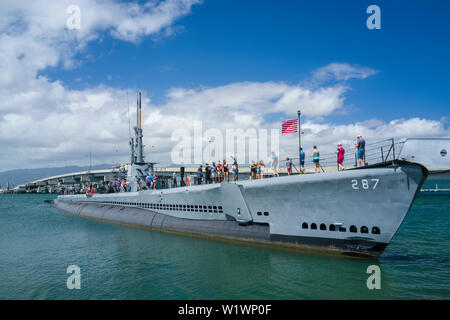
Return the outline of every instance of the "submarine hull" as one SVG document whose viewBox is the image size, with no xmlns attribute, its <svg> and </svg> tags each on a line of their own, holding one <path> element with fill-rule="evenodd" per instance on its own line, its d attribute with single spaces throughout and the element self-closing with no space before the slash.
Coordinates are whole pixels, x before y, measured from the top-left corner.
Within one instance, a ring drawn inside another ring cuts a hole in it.
<svg viewBox="0 0 450 320">
<path fill-rule="evenodd" d="M 136 192 L 108 194 L 58 196 L 52 204 L 57 210 L 74 215 L 101 221 L 136 226 L 159 231 L 171 232 L 259 244 L 266 246 L 288 248 L 298 250 L 320 250 L 349 256 L 378 257 L 390 242 L 404 219 L 428 174 L 427 170 L 419 164 L 402 161 L 337 172 L 302 175 L 228 183 L 192 186 L 160 190 L 148 190 Z"/>
</svg>

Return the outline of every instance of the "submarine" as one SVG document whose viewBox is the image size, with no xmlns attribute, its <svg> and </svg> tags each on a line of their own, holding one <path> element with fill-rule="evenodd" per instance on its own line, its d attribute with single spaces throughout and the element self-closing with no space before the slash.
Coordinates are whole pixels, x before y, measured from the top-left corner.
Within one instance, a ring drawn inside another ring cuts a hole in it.
<svg viewBox="0 0 450 320">
<path fill-rule="evenodd" d="M 365 166 L 348 169 L 343 171 L 314 174 L 293 175 L 274 178 L 185 186 L 167 189 L 139 190 L 138 183 L 154 170 L 154 164 L 144 161 L 141 116 L 141 93 L 137 95 L 137 121 L 134 139 L 130 138 L 130 161 L 127 172 L 127 178 L 131 186 L 131 192 L 101 194 L 59 195 L 51 204 L 57 211 L 85 218 L 172 233 L 250 244 L 281 248 L 302 252 L 311 250 L 352 257 L 376 258 L 381 255 L 392 239 L 405 218 L 428 175 L 427 168 L 419 163 L 395 159 Z"/>
</svg>

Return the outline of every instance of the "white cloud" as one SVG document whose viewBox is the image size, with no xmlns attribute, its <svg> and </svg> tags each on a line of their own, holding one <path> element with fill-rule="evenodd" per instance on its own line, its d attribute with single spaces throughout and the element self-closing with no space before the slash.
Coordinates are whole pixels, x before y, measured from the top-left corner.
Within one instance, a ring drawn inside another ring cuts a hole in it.
<svg viewBox="0 0 450 320">
<path fill-rule="evenodd" d="M 119 2 L 115 0 L 79 0 L 75 2 L 80 8 L 81 25 L 80 29 L 69 30 L 66 25 L 67 20 L 70 16 L 66 11 L 69 6 L 73 4 L 73 0 L 55 0 L 50 2 L 46 0 L 26 1 L 19 0 L 12 2 L 0 2 L 0 68 L 2 72 L 0 76 L 0 85 L 9 89 L 13 88 L 20 84 L 21 87 L 35 79 L 38 72 L 48 67 L 54 67 L 61 63 L 64 67 L 69 68 L 76 66 L 77 62 L 73 60 L 75 54 L 85 49 L 87 44 L 97 38 L 101 32 L 108 32 L 113 36 L 125 41 L 136 42 L 147 36 L 157 36 L 161 34 L 170 34 L 169 30 L 177 19 L 189 13 L 193 5 L 198 4 L 200 0 L 168 0 L 160 2 L 150 1 L 143 4 Z"/>
<path fill-rule="evenodd" d="M 170 108 L 174 111 L 188 111 L 196 113 L 200 111 L 202 116 L 216 112 L 216 108 L 228 111 L 238 111 L 242 113 L 263 114 L 277 112 L 283 112 L 287 114 L 295 114 L 300 107 L 304 115 L 309 116 L 321 116 L 328 115 L 343 106 L 344 98 L 343 94 L 347 91 L 348 87 L 338 85 L 330 87 L 324 87 L 314 90 L 305 88 L 298 85 L 291 85 L 281 82 L 238 82 L 212 88 L 188 89 L 179 88 L 173 89 L 167 94 L 167 103 L 166 107 Z"/>
<path fill-rule="evenodd" d="M 332 63 L 320 68 L 313 73 L 313 78 L 318 81 L 324 82 L 332 80 L 345 81 L 353 78 L 358 79 L 364 79 L 377 73 L 377 71 L 373 69 L 368 67 L 364 67 L 357 65 L 351 65 L 347 63 Z"/>
<path fill-rule="evenodd" d="M 97 156 L 104 159 L 109 157 L 117 142 L 126 140 L 128 125 L 126 121 L 126 91 L 103 86 L 99 86 L 82 90 L 72 90 L 66 87 L 59 81 L 51 81 L 39 73 L 47 68 L 61 66 L 67 68 L 76 67 L 79 61 L 74 60 L 75 55 L 86 50 L 87 44 L 106 32 L 124 41 L 137 42 L 148 36 L 158 37 L 170 34 L 174 22 L 179 18 L 189 13 L 193 5 L 201 2 L 197 0 L 181 0 L 149 1 L 143 4 L 121 2 L 114 0 L 77 0 L 33 1 L 18 0 L 0 2 L 0 109 L 0 145 L 2 149 L 0 165 L 4 168 L 29 165 L 38 166 L 47 161 L 61 163 L 61 160 L 72 159 L 75 163 L 83 159 L 88 148 L 87 143 L 94 143 Z M 70 30 L 65 26 L 69 16 L 66 11 L 68 6 L 73 4 L 79 5 L 81 16 L 81 28 L 77 30 Z"/>
<path fill-rule="evenodd" d="M 76 67 L 79 61 L 74 60 L 74 54 L 85 51 L 88 43 L 98 38 L 101 33 L 107 32 L 123 41 L 138 42 L 145 37 L 170 34 L 176 19 L 187 14 L 198 1 L 172 0 L 142 4 L 125 4 L 114 0 L 76 1 L 81 9 L 81 30 L 71 31 L 66 29 L 66 7 L 74 1 L 29 1 L 1 2 L 0 7 L 0 95 L 0 165 L 3 170 L 18 167 L 75 164 L 87 164 L 89 148 L 91 144 L 96 163 L 128 161 L 127 91 L 102 85 L 80 90 L 68 89 L 58 80 L 52 81 L 38 74 L 47 67 L 56 66 Z M 170 151 L 175 143 L 170 138 L 172 131 L 181 127 L 192 129 L 193 121 L 204 120 L 205 129 L 216 128 L 224 132 L 228 128 L 280 128 L 280 123 L 269 120 L 272 113 L 295 115 L 299 107 L 310 120 L 303 125 L 305 148 L 317 143 L 322 150 L 333 147 L 337 140 L 352 143 L 355 135 L 361 133 L 369 140 L 378 140 L 383 137 L 424 136 L 436 136 L 449 135 L 442 122 L 416 118 L 386 122 L 374 119 L 349 125 L 335 125 L 319 122 L 316 118 L 333 114 L 344 107 L 346 93 L 351 87 L 341 82 L 312 89 L 301 85 L 270 81 L 264 82 L 232 82 L 218 87 L 174 88 L 168 90 L 165 102 L 157 105 L 143 92 L 144 140 L 147 146 L 155 145 L 153 159 L 165 164 L 170 163 Z M 317 79 L 347 80 L 351 78 L 363 79 L 375 73 L 371 68 L 333 63 L 314 73 Z M 295 134 L 281 137 L 280 145 L 282 155 L 291 155 L 296 148 L 297 138 Z M 134 94 L 130 92 L 130 106 L 135 106 Z M 134 108 L 131 109 L 131 120 L 134 125 Z"/>
</svg>

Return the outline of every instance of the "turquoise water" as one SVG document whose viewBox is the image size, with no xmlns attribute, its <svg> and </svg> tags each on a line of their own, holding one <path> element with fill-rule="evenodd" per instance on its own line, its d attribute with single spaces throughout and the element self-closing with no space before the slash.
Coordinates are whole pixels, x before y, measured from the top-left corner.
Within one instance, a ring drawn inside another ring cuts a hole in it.
<svg viewBox="0 0 450 320">
<path fill-rule="evenodd" d="M 450 197 L 418 197 L 397 234 L 380 259 L 376 260 L 365 260 L 297 253 L 168 234 L 93 221 L 56 212 L 42 200 L 54 197 L 50 195 L 0 195 L 0 299 L 450 299 L 450 233 L 449 229 L 450 207 Z M 377 264 L 381 270 L 381 290 L 367 290 L 366 281 L 369 276 L 366 272 L 367 266 Z M 81 290 L 67 290 L 66 282 L 69 275 L 65 271 L 69 265 L 78 265 L 81 270 Z"/>
</svg>

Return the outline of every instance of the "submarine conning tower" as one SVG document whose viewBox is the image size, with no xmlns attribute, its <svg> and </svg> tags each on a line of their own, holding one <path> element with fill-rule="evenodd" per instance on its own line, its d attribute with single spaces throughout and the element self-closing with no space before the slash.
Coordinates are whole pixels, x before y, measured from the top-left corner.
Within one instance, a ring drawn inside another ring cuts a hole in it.
<svg viewBox="0 0 450 320">
<path fill-rule="evenodd" d="M 149 163 L 145 162 L 143 149 L 142 118 L 141 92 L 137 92 L 137 97 L 136 125 L 134 128 L 135 134 L 135 138 L 130 138 L 130 142 L 131 162 L 128 168 L 127 178 L 130 183 L 131 187 L 131 191 L 138 191 L 138 184 L 137 186 L 138 178 L 143 184 L 145 181 L 145 179 L 149 172 L 153 172 L 153 163 Z"/>
</svg>

